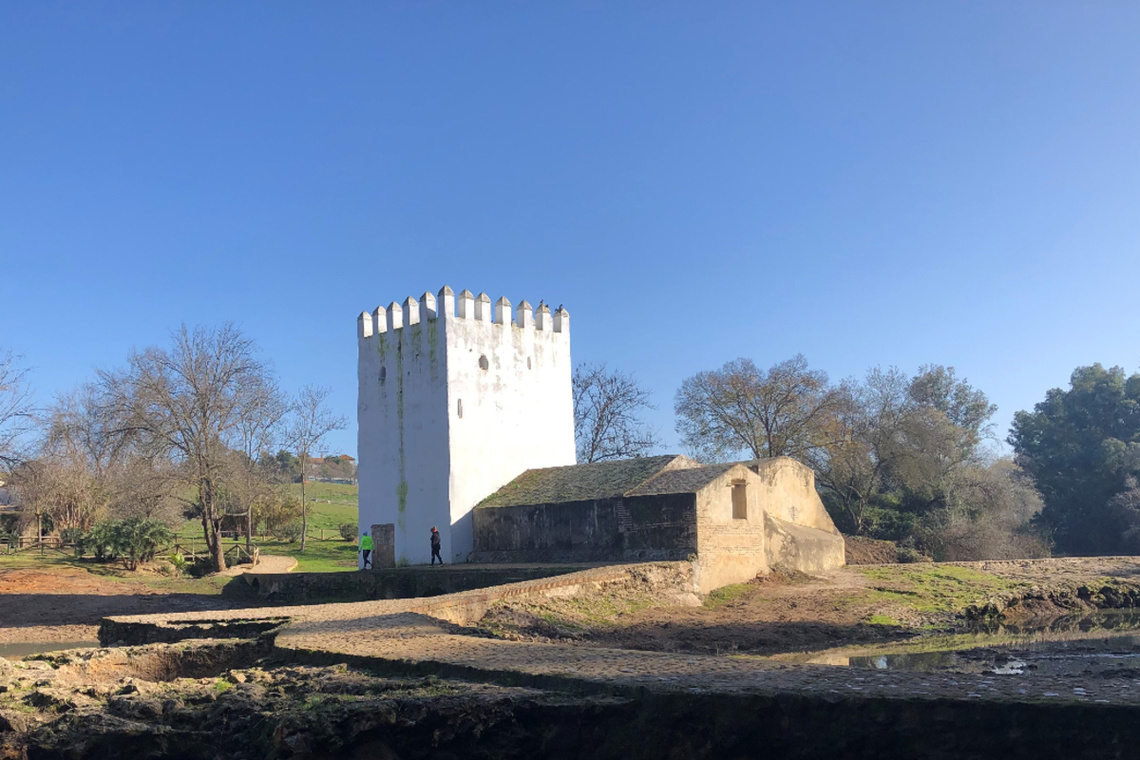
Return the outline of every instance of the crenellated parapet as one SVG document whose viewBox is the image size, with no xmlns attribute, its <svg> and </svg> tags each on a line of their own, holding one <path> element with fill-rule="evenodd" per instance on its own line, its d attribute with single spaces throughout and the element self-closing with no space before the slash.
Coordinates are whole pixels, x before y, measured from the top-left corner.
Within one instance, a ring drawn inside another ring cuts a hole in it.
<svg viewBox="0 0 1140 760">
<path fill-rule="evenodd" d="M 436 294 L 426 292 L 418 298 L 408 296 L 402 304 L 394 301 L 386 307 L 378 306 L 373 312 L 363 311 L 358 317 L 358 339 L 367 339 L 377 335 L 399 331 L 403 328 L 439 320 L 465 320 L 497 327 L 558 334 L 568 338 L 569 328 L 569 314 L 561 305 L 553 312 L 542 300 L 536 308 L 524 299 L 520 301 L 516 310 L 507 298 L 501 297 L 493 303 L 486 293 L 475 294 L 465 289 L 457 295 L 447 285 Z"/>
</svg>

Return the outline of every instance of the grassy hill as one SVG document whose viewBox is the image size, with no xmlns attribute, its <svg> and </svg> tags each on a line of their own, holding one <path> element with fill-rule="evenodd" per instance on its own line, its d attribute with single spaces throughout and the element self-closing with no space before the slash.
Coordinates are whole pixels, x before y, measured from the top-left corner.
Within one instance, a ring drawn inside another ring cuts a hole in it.
<svg viewBox="0 0 1140 760">
<path fill-rule="evenodd" d="M 292 542 L 277 541 L 267 537 L 255 536 L 255 542 L 264 554 L 292 556 L 298 558 L 298 571 L 326 572 L 355 570 L 357 566 L 357 543 L 344 541 L 339 535 L 339 526 L 344 523 L 356 523 L 358 518 L 358 487 L 354 485 L 317 482 L 307 482 L 305 487 L 308 504 L 308 539 L 305 553 L 300 553 L 300 541 Z M 178 528 L 178 533 L 188 538 L 201 540 L 202 530 L 199 520 L 189 520 Z M 300 499 L 301 484 L 292 484 L 287 487 Z"/>
</svg>

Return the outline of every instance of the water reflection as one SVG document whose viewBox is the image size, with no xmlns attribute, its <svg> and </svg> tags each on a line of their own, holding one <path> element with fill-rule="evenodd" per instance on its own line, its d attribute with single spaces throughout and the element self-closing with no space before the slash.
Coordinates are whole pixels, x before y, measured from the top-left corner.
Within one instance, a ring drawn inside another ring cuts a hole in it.
<svg viewBox="0 0 1140 760">
<path fill-rule="evenodd" d="M 82 641 L 59 642 L 20 642 L 4 644 L 0 644 L 0 658 L 16 660 L 31 655 L 70 649 L 98 647 L 100 642 L 93 640 L 80 640 Z"/>
<path fill-rule="evenodd" d="M 805 663 L 886 670 L 1017 675 L 1033 674 L 1131 678 L 1140 677 L 1140 612 L 1132 610 L 1102 612 L 1033 623 L 999 624 L 976 628 L 967 633 L 925 637 L 878 647 L 846 648 L 814 653 L 794 659 Z"/>
</svg>

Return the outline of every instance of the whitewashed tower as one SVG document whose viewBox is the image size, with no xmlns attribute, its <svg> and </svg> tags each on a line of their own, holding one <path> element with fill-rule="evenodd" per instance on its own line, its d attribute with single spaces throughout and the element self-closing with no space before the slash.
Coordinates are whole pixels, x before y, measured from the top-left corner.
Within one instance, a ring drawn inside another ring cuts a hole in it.
<svg viewBox="0 0 1140 760">
<path fill-rule="evenodd" d="M 423 564 L 430 560 L 430 529 L 434 524 L 442 534 L 442 556 L 449 562 L 464 561 L 472 548 L 471 508 L 527 469 L 575 464 L 575 452 L 568 313 L 560 306 L 553 314 L 544 303 L 534 310 L 524 299 L 512 320 L 512 304 L 504 297 L 493 304 L 484 292 L 476 296 L 465 290 L 457 296 L 446 285 L 436 297 L 428 293 L 361 314 L 358 319 L 358 470 L 361 531 L 375 524 L 394 524 L 396 563 Z"/>
</svg>

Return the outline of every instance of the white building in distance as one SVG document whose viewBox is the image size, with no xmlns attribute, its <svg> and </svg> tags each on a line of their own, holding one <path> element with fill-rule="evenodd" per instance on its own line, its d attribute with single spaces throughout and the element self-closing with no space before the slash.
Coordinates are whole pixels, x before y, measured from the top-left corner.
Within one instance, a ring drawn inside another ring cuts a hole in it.
<svg viewBox="0 0 1140 760">
<path fill-rule="evenodd" d="M 575 464 L 575 449 L 568 314 L 561 306 L 553 312 L 542 302 L 535 310 L 524 299 L 512 318 L 512 304 L 504 297 L 492 304 L 487 294 L 463 291 L 457 296 L 446 285 L 436 297 L 429 293 L 362 314 L 358 318 L 358 472 L 361 532 L 371 531 L 376 540 L 377 565 L 427 563 L 430 558 L 430 529 L 437 525 L 442 538 L 442 556 L 449 562 L 464 562 L 472 550 L 472 507 L 528 469 Z"/>
</svg>

